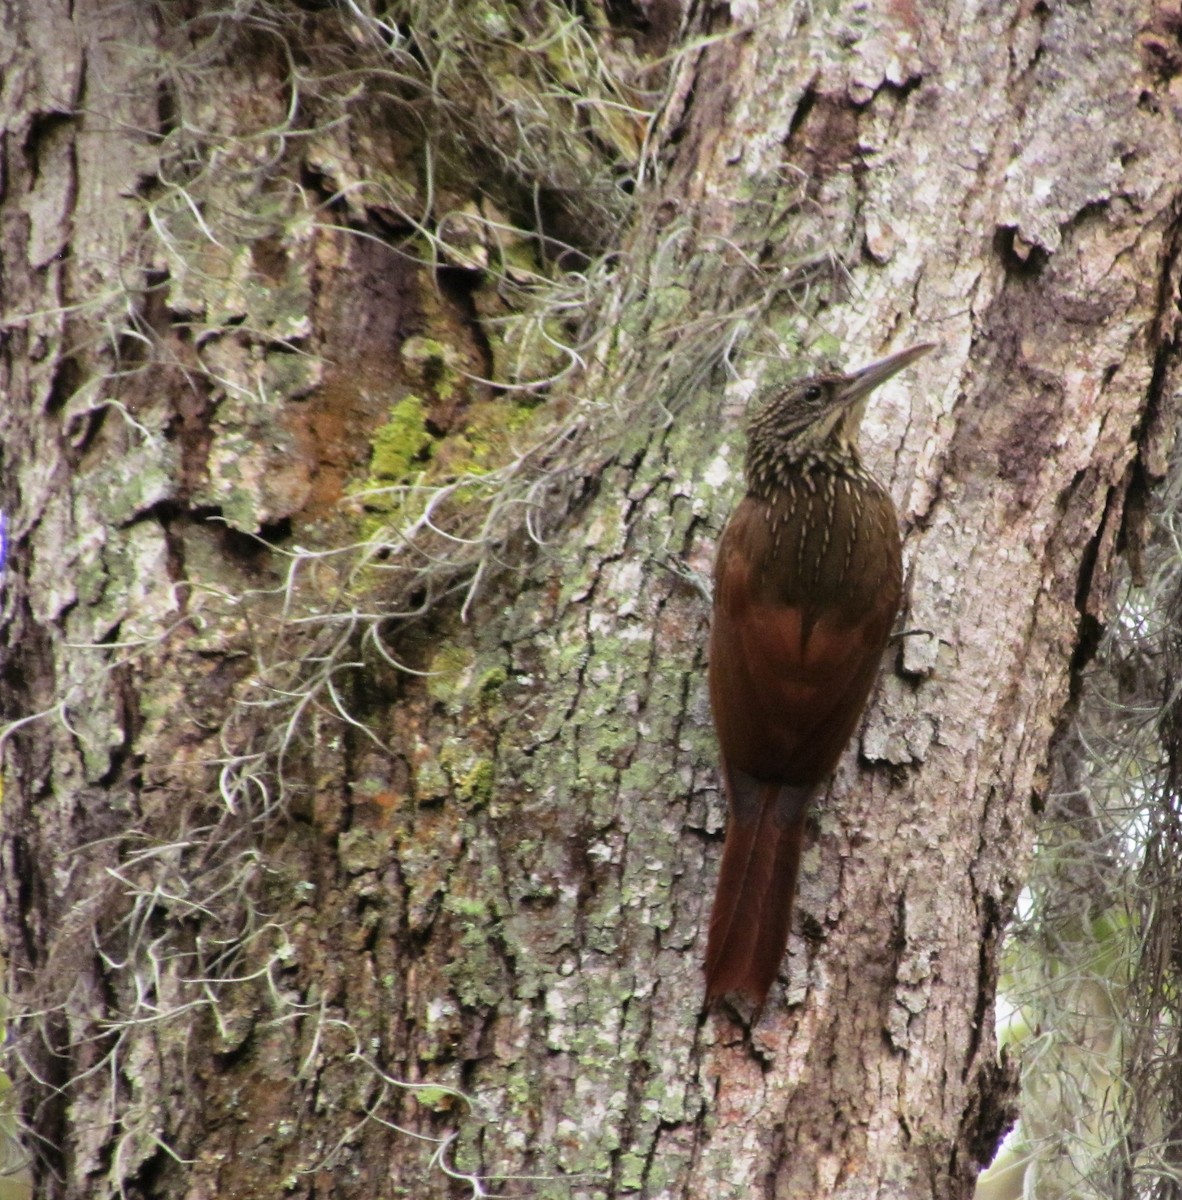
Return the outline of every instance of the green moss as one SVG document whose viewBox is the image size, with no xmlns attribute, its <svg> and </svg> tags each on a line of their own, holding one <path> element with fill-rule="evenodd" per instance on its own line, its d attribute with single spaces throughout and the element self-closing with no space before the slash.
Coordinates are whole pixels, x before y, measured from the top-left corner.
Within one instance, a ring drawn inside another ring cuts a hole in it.
<svg viewBox="0 0 1182 1200">
<path fill-rule="evenodd" d="M 459 916 L 474 919 L 487 919 L 489 915 L 488 906 L 482 899 L 453 894 L 445 897 L 444 904 L 445 909 Z"/>
<path fill-rule="evenodd" d="M 469 759 L 465 749 L 462 756 L 466 761 L 457 761 L 462 755 L 453 753 L 454 746 L 448 745 L 441 756 L 444 768 L 451 778 L 455 795 L 461 802 L 469 804 L 486 804 L 491 797 L 495 780 L 495 766 L 491 760 L 483 758 Z"/>
<path fill-rule="evenodd" d="M 447 1112 L 454 1108 L 456 1103 L 456 1093 L 450 1089 L 427 1085 L 415 1087 L 413 1094 L 419 1104 L 433 1111 L 440 1112 Z"/>
<path fill-rule="evenodd" d="M 621 1156 L 619 1167 L 620 1168 L 619 1181 L 621 1189 L 628 1191 L 639 1191 L 644 1181 L 645 1167 L 647 1159 L 644 1155 L 632 1153 Z"/>
<path fill-rule="evenodd" d="M 491 798 L 495 781 L 495 768 L 492 760 L 482 759 L 473 766 L 457 783 L 457 791 L 461 799 L 474 804 L 486 804 Z"/>
<path fill-rule="evenodd" d="M 445 437 L 436 437 L 427 427 L 428 406 L 418 395 L 408 395 L 392 407 L 388 420 L 373 434 L 369 474 L 359 487 L 368 515 L 362 526 L 366 536 L 380 542 L 390 539 L 392 529 L 413 521 L 431 498 L 430 484 L 447 484 L 467 476 L 482 476 L 512 460 L 527 440 L 518 434 L 534 418 L 537 402 L 516 403 L 499 397 L 472 403 L 464 409 L 463 424 Z M 490 502 L 490 487 L 482 480 L 474 479 L 472 485 L 454 489 L 444 504 L 435 507 L 432 519 L 445 528 L 477 528 Z M 427 484 L 423 492 L 407 491 L 380 492 L 410 482 Z M 424 355 L 443 348 L 428 339 L 417 339 Z M 439 393 L 441 379 L 434 379 L 433 385 Z"/>
<path fill-rule="evenodd" d="M 408 395 L 393 406 L 387 421 L 376 430 L 373 437 L 369 487 L 381 487 L 404 482 L 413 472 L 431 457 L 435 440 L 426 428 L 426 408 L 422 400 L 414 395 Z"/>
</svg>

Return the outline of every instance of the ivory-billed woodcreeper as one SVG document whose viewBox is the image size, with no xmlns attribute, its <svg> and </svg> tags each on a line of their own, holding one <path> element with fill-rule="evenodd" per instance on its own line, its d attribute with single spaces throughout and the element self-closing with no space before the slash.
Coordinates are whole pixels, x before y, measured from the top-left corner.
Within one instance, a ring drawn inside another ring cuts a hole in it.
<svg viewBox="0 0 1182 1200">
<path fill-rule="evenodd" d="M 863 710 L 899 607 L 902 581 L 901 549 L 896 514 L 888 493 L 862 465 L 855 441 L 870 391 L 933 348 L 925 343 L 905 349 L 849 374 L 825 374 L 798 380 L 756 413 L 748 428 L 746 494 L 730 517 L 716 551 L 709 671 L 711 705 L 720 748 L 729 819 L 708 940 L 705 968 L 708 1000 L 728 992 L 742 992 L 761 1005 L 778 971 L 787 941 L 807 804 L 835 766 Z"/>
</svg>

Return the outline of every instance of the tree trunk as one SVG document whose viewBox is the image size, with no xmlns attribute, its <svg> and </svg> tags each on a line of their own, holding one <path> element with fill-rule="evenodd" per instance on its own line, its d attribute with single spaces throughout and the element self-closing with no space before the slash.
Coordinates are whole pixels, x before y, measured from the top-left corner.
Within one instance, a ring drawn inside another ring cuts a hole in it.
<svg viewBox="0 0 1182 1200">
<path fill-rule="evenodd" d="M 13 1076 L 41 1197 L 361 1196 L 966 1197 L 1012 1117 L 1013 1074 L 993 1042 L 996 962 L 1060 726 L 1105 617 L 1114 555 L 1137 542 L 1138 515 L 1172 427 L 1179 287 L 1177 25 L 1145 4 L 943 9 L 795 4 L 518 6 L 239 4 L 231 16 L 196 4 L 10 4 L 1 111 L 4 341 L 0 344 L 0 499 L 11 533 L 3 596 L 3 897 Z M 786 379 L 828 359 L 849 367 L 924 338 L 941 346 L 873 403 L 862 442 L 902 516 L 907 576 L 904 613 L 868 714 L 811 824 L 789 957 L 762 1013 L 702 1003 L 701 954 L 725 816 L 703 682 L 709 603 L 697 583 L 741 483 L 743 413 Z"/>
</svg>

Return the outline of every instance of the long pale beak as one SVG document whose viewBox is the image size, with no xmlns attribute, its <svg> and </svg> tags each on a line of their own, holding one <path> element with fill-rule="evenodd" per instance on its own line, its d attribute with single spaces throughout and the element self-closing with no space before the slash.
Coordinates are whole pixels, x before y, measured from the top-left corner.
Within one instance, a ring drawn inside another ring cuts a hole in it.
<svg viewBox="0 0 1182 1200">
<path fill-rule="evenodd" d="M 871 391 L 936 347 L 937 343 L 920 343 L 894 353 L 847 374 L 836 399 L 838 404 L 849 405 L 864 397 Z"/>
</svg>

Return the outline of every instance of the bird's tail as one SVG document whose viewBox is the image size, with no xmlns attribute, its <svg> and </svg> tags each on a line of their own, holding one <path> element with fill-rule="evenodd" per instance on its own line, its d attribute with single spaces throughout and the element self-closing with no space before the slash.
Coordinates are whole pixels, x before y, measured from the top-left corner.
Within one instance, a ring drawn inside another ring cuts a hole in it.
<svg viewBox="0 0 1182 1200">
<path fill-rule="evenodd" d="M 707 1001 L 729 992 L 742 992 L 761 1005 L 777 974 L 786 946 L 802 844 L 806 808 L 811 792 L 808 788 L 758 781 L 740 771 L 728 770 L 726 776 L 730 815 L 710 925 L 705 965 Z"/>
</svg>

